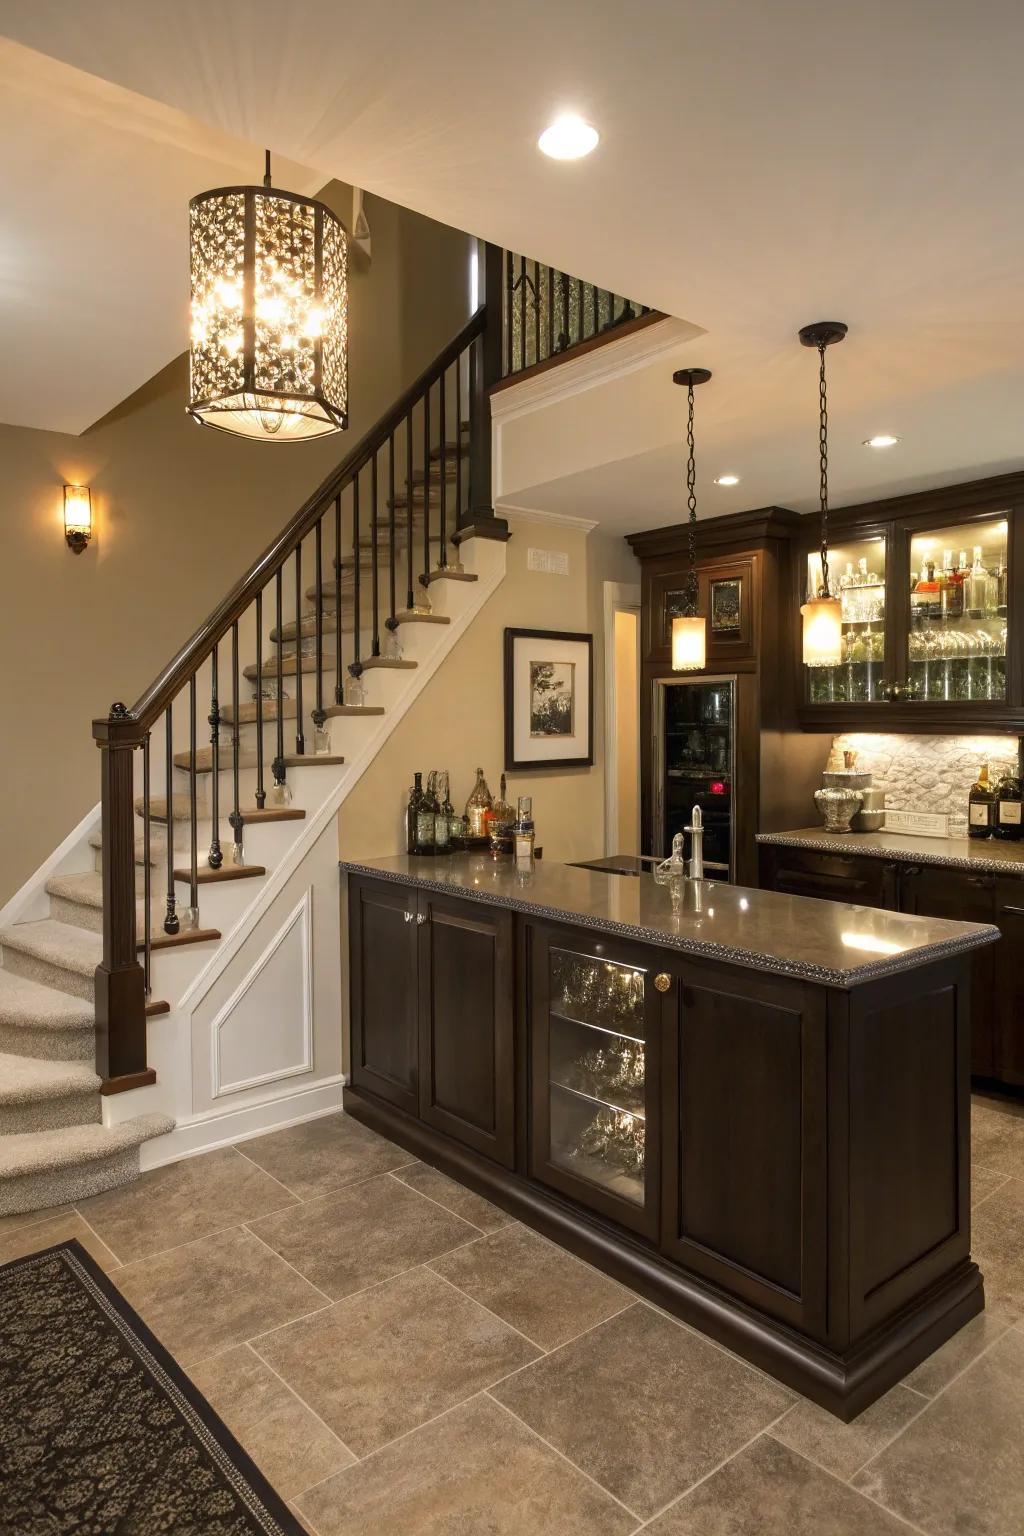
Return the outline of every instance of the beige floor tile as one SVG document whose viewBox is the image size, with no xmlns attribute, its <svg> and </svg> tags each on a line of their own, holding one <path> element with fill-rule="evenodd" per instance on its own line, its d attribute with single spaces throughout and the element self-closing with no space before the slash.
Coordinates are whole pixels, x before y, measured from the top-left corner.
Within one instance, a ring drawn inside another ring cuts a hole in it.
<svg viewBox="0 0 1024 1536">
<path fill-rule="evenodd" d="M 382 1175 L 251 1224 L 253 1231 L 334 1301 L 377 1283 L 471 1240 L 482 1240 L 479 1230 L 392 1178 Z"/>
<path fill-rule="evenodd" d="M 1011 1102 L 992 1098 L 981 1099 L 976 1096 L 972 1101 L 971 1127 L 972 1131 L 972 1168 L 1024 1178 L 1024 1107 Z"/>
<path fill-rule="evenodd" d="M 1014 1320 L 1015 1314 L 987 1304 L 985 1310 L 970 1321 L 904 1379 L 904 1385 L 930 1397 L 937 1395 L 986 1348 L 1005 1332 Z"/>
<path fill-rule="evenodd" d="M 644 1536 L 910 1536 L 907 1526 L 849 1487 L 767 1436 L 763 1435 L 644 1529 Z"/>
<path fill-rule="evenodd" d="M 848 1480 L 873 1456 L 897 1436 L 925 1405 L 921 1396 L 898 1385 L 873 1404 L 848 1425 L 807 1399 L 801 1399 L 769 1432 L 772 1436 L 843 1480 Z"/>
<path fill-rule="evenodd" d="M 988 1197 L 996 1190 L 1006 1183 L 1008 1175 L 980 1166 L 973 1166 L 971 1176 L 971 1203 L 972 1209 Z"/>
<path fill-rule="evenodd" d="M 70 1213 L 73 1208 L 69 1205 L 61 1205 L 40 1210 L 14 1214 L 0 1217 L 0 1238 L 5 1237 L 10 1233 L 22 1227 L 53 1219 Z"/>
<path fill-rule="evenodd" d="M 423 1163 L 415 1163 L 396 1172 L 393 1176 L 485 1232 L 495 1231 L 514 1222 L 514 1218 L 465 1186 L 449 1178 L 437 1169 Z"/>
<path fill-rule="evenodd" d="M 1019 1536 L 1024 1527 L 1024 1336 L 1011 1329 L 942 1393 L 906 1431 L 854 1478 L 853 1484 L 934 1536 Z"/>
<path fill-rule="evenodd" d="M 412 1155 L 341 1113 L 326 1116 L 240 1143 L 239 1150 L 301 1198 L 305 1199 L 412 1162 Z"/>
<path fill-rule="evenodd" d="M 255 1341 L 255 1349 L 357 1455 L 363 1456 L 448 1409 L 535 1358 L 537 1352 L 522 1337 L 422 1267 L 341 1302 L 319 1316 L 279 1330 Z"/>
<path fill-rule="evenodd" d="M 1024 1179 L 1010 1178 L 972 1213 L 972 1256 L 981 1268 L 985 1283 L 986 1300 L 995 1308 L 1020 1314 L 1024 1309 Z"/>
<path fill-rule="evenodd" d="M 624 1536 L 636 1527 L 634 1519 L 491 1400 L 485 1397 L 468 1402 L 307 1493 L 298 1503 L 321 1536 L 487 1536 Z"/>
<path fill-rule="evenodd" d="M 322 1295 L 248 1231 L 235 1228 L 133 1263 L 115 1272 L 115 1283 L 167 1348 L 184 1366 L 327 1305 Z"/>
<path fill-rule="evenodd" d="M 288 1500 L 354 1462 L 353 1455 L 304 1403 L 294 1395 L 248 1345 L 240 1345 L 193 1367 L 188 1375 L 281 1496 Z"/>
<path fill-rule="evenodd" d="M 295 1203 L 294 1196 L 232 1149 L 223 1148 L 148 1171 L 131 1184 L 81 1201 L 78 1208 L 107 1244 L 126 1263 L 206 1236 L 212 1233 Z"/>
<path fill-rule="evenodd" d="M 794 1402 L 791 1394 L 729 1357 L 702 1338 L 639 1303 L 494 1388 L 493 1395 L 641 1517 L 648 1518 L 783 1413 Z"/>
<path fill-rule="evenodd" d="M 544 1350 L 550 1350 L 628 1306 L 635 1299 L 619 1285 L 518 1224 L 433 1261 L 430 1267 L 530 1338 Z"/>
<path fill-rule="evenodd" d="M 89 1228 L 79 1215 L 71 1211 L 47 1220 L 7 1232 L 0 1229 L 0 1264 L 30 1254 L 71 1239 L 77 1239 L 103 1269 L 109 1272 L 118 1267 L 119 1260 Z"/>
</svg>

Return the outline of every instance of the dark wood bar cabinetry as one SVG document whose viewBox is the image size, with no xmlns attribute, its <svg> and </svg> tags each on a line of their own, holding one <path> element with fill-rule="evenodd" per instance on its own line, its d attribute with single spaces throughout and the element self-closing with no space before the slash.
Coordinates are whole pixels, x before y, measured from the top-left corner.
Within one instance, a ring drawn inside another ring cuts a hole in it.
<svg viewBox="0 0 1024 1536">
<path fill-rule="evenodd" d="M 858 854 L 858 835 L 836 836 L 814 829 L 759 839 L 760 884 L 764 889 L 847 902 L 923 916 L 996 925 L 1003 941 L 975 952 L 971 959 L 971 1072 L 976 1078 L 1024 1089 L 1024 971 L 1020 959 L 1024 935 L 1024 856 L 1018 856 L 1015 844 L 993 849 L 991 844 L 958 845 L 963 854 L 944 864 L 938 852 L 929 853 L 927 839 L 916 839 L 919 848 L 900 848 L 900 838 L 871 835 L 870 842 L 886 846 Z"/>
<path fill-rule="evenodd" d="M 701 882 L 666 889 L 647 876 L 627 878 L 557 865 L 527 873 L 467 856 L 436 860 L 399 858 L 347 866 L 351 995 L 351 1084 L 344 1097 L 347 1111 L 714 1337 L 846 1420 L 860 1412 L 983 1307 L 981 1276 L 970 1258 L 968 996 L 972 957 L 990 953 L 991 929 L 799 897 Z"/>
</svg>

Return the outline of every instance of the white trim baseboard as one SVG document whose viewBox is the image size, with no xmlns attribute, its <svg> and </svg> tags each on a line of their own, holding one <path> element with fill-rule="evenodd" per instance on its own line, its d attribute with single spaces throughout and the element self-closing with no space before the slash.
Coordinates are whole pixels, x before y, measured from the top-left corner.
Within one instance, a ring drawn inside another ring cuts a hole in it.
<svg viewBox="0 0 1024 1536">
<path fill-rule="evenodd" d="M 255 1137 L 336 1112 L 341 1108 L 342 1092 L 348 1078 L 340 1074 L 299 1089 L 288 1095 L 279 1095 L 260 1103 L 233 1110 L 217 1109 L 179 1120 L 173 1130 L 140 1147 L 140 1166 L 144 1171 Z"/>
</svg>

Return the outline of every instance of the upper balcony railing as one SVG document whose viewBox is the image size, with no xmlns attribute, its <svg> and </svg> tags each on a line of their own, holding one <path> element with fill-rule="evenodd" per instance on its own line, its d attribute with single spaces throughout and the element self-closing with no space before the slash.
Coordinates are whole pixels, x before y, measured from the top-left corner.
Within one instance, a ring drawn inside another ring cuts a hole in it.
<svg viewBox="0 0 1024 1536">
<path fill-rule="evenodd" d="M 609 334 L 626 323 L 654 313 L 650 308 L 546 265 L 507 250 L 501 253 L 502 275 L 502 378 L 507 378 L 568 353 Z"/>
</svg>

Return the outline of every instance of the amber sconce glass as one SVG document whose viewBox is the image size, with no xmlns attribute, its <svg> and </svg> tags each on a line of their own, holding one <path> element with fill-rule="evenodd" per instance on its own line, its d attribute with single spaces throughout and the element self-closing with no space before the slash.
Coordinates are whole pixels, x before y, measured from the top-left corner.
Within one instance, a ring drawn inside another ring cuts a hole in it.
<svg viewBox="0 0 1024 1536">
<path fill-rule="evenodd" d="M 64 525 L 66 542 L 73 552 L 80 553 L 86 549 L 92 535 L 91 489 L 87 486 L 65 484 L 63 488 L 64 506 Z"/>
</svg>

